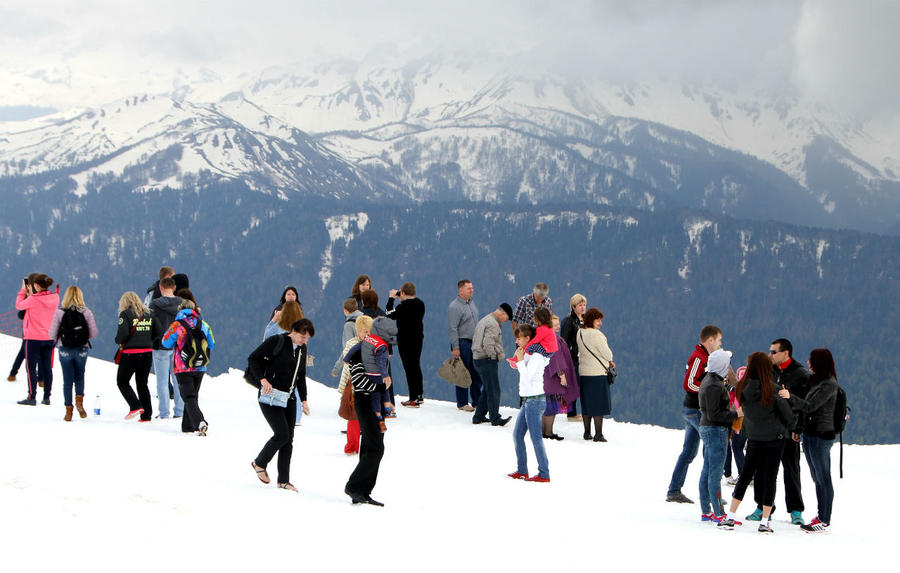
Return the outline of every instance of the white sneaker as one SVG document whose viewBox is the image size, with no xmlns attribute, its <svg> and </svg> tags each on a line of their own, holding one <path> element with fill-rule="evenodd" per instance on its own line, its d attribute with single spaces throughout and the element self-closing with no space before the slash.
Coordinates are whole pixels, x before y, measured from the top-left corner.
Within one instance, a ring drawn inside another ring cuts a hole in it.
<svg viewBox="0 0 900 573">
<path fill-rule="evenodd" d="M 727 478 L 726 483 L 729 486 L 736 486 L 738 482 L 739 478 L 739 476 L 732 476 Z"/>
<path fill-rule="evenodd" d="M 207 435 L 208 423 L 205 421 L 201 421 L 197 434 L 199 436 L 205 436 Z"/>
</svg>

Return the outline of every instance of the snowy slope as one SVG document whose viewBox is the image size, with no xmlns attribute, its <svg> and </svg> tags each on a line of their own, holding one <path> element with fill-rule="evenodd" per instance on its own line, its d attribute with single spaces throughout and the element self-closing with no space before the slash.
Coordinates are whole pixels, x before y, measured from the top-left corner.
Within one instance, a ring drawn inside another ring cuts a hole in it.
<svg viewBox="0 0 900 573">
<path fill-rule="evenodd" d="M 88 407 L 100 393 L 103 415 L 64 423 L 58 367 L 52 406 L 22 407 L 14 403 L 24 395 L 23 380 L 0 385 L 0 430 L 4 436 L 0 469 L 0 503 L 5 517 L 0 524 L 4 570 L 72 568 L 76 570 L 242 570 L 253 567 L 348 571 L 386 568 L 403 571 L 456 571 L 463 567 L 506 571 L 596 567 L 632 571 L 693 571 L 705 567 L 746 568 L 751 557 L 808 570 L 883 565 L 890 554 L 892 530 L 872 517 L 895 515 L 898 503 L 885 491 L 900 477 L 900 446 L 851 446 L 845 448 L 846 480 L 837 480 L 833 530 L 828 535 L 810 536 L 787 524 L 779 511 L 773 536 L 761 536 L 749 525 L 727 534 L 700 523 L 698 505 L 665 504 L 663 497 L 683 433 L 656 427 L 607 422 L 607 445 L 580 440 L 581 426 L 558 419 L 555 430 L 567 440 L 547 443 L 552 483 L 534 484 L 511 480 L 504 475 L 515 468 L 510 428 L 475 426 L 451 404 L 429 401 L 419 411 L 403 409 L 386 434 L 386 451 L 374 497 L 387 503 L 385 508 L 353 507 L 341 490 L 357 460 L 341 453 L 343 421 L 336 416 L 339 395 L 332 389 L 311 381 L 308 396 L 312 412 L 296 430 L 291 480 L 301 491 L 296 495 L 259 483 L 248 464 L 271 434 L 256 405 L 254 392 L 236 371 L 203 382 L 201 405 L 211 425 L 207 439 L 181 434 L 176 419 L 142 424 L 121 419 L 126 407 L 115 387 L 115 365 L 90 358 L 87 368 Z M 19 346 L 17 340 L 0 335 L 0 364 L 10 364 Z M 695 498 L 700 459 L 691 466 L 684 492 Z M 808 508 L 815 505 L 812 483 L 804 466 L 804 491 Z"/>
</svg>

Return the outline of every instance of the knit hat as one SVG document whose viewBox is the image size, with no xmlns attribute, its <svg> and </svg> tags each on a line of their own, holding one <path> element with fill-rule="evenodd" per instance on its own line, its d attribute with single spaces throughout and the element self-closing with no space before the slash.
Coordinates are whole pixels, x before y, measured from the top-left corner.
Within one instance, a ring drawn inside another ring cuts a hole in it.
<svg viewBox="0 0 900 573">
<path fill-rule="evenodd" d="M 505 302 L 499 305 L 500 310 L 501 309 L 507 314 L 508 318 L 508 320 L 512 320 L 513 316 L 513 312 L 511 306 L 507 303 Z"/>
<path fill-rule="evenodd" d="M 720 349 L 710 353 L 707 364 L 707 371 L 715 373 L 723 377 L 724 378 L 727 374 L 730 364 L 730 360 L 733 352 Z"/>
</svg>

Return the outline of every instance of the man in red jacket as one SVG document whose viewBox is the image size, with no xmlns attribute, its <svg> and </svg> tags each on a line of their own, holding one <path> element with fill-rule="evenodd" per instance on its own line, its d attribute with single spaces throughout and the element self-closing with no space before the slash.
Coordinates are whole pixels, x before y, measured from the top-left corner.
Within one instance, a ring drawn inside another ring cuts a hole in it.
<svg viewBox="0 0 900 573">
<path fill-rule="evenodd" d="M 685 423 L 685 434 L 682 451 L 676 463 L 669 486 L 666 498 L 666 502 L 695 503 L 681 492 L 689 465 L 697 455 L 700 441 L 699 431 L 700 413 L 698 393 L 701 382 L 706 370 L 707 360 L 710 353 L 721 348 L 722 342 L 722 331 L 716 325 L 706 325 L 700 331 L 700 344 L 697 344 L 687 363 L 683 386 L 685 393 L 682 416 Z"/>
</svg>

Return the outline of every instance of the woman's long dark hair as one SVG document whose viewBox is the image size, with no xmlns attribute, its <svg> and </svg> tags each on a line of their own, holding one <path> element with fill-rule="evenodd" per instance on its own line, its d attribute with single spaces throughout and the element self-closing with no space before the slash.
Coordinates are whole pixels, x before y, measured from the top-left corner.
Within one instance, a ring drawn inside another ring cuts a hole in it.
<svg viewBox="0 0 900 573">
<path fill-rule="evenodd" d="M 740 404 L 742 400 L 742 394 L 751 379 L 755 379 L 760 382 L 761 390 L 761 405 L 768 407 L 774 403 L 775 392 L 771 374 L 772 365 L 767 355 L 762 352 L 755 352 L 748 356 L 747 363 L 747 368 L 742 379 L 738 382 L 735 392 L 735 396 Z"/>
<path fill-rule="evenodd" d="M 811 351 L 809 358 L 809 365 L 812 371 L 810 382 L 811 387 L 828 378 L 834 378 L 837 382 L 837 378 L 833 356 L 828 348 L 816 348 Z"/>
<path fill-rule="evenodd" d="M 359 286 L 365 282 L 369 282 L 371 287 L 371 278 L 367 275 L 364 274 L 357 277 L 351 292 L 351 297 L 356 298 L 360 298 L 360 291 Z"/>
<path fill-rule="evenodd" d="M 300 305 L 299 293 L 296 287 L 292 286 L 287 286 L 284 290 L 280 298 L 280 304 L 283 306 L 286 302 L 286 293 L 289 291 L 293 291 L 295 295 L 295 299 Z M 302 309 L 302 304 L 301 307 Z"/>
</svg>

